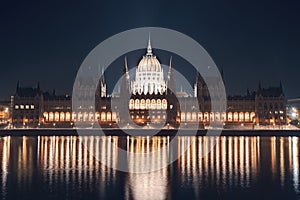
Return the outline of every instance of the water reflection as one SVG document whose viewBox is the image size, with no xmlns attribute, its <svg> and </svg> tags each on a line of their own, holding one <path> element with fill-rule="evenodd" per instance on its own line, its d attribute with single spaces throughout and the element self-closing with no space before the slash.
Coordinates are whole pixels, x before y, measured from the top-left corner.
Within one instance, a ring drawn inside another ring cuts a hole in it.
<svg viewBox="0 0 300 200">
<path fill-rule="evenodd" d="M 169 145 L 169 137 L 139 137 L 137 138 L 127 138 L 128 142 L 127 144 L 128 154 L 128 163 L 129 171 L 134 172 L 141 172 L 146 169 L 146 170 L 157 169 L 162 169 L 157 171 L 146 173 L 129 173 L 126 185 L 126 199 L 143 199 L 147 200 L 158 199 L 167 199 L 168 173 L 167 168 L 162 168 L 163 166 L 167 166 L 169 159 L 169 148 L 165 148 Z M 152 155 L 151 152 L 158 152 Z"/>
<path fill-rule="evenodd" d="M 258 150 L 259 138 L 239 137 L 222 137 L 219 142 L 208 155 L 202 158 L 202 151 L 207 148 L 205 144 L 213 143 L 214 137 L 184 137 L 179 139 L 180 145 L 180 149 L 184 149 L 186 144 L 191 146 L 186 152 L 185 155 L 178 160 L 180 167 L 181 181 L 184 182 L 194 181 L 194 188 L 204 188 L 214 180 L 215 187 L 222 188 L 229 188 L 235 185 L 239 185 L 242 187 L 249 187 L 251 182 L 255 181 L 259 168 L 260 159 L 259 161 Z"/>
<path fill-rule="evenodd" d="M 2 153 L 1 158 L 2 156 L 1 169 L 2 169 L 1 173 L 2 183 L 2 191 L 1 191 L 5 197 L 7 191 L 6 190 L 7 179 L 8 169 L 8 162 L 10 158 L 10 137 L 6 137 L 1 140 L 0 141 L 0 150 Z"/>
<path fill-rule="evenodd" d="M 0 140 L 1 178 L 1 199 L 11 199 L 25 196 L 34 196 L 38 194 L 53 198 L 62 195 L 66 198 L 90 198 L 113 199 L 117 198 L 128 199 L 174 199 L 182 197 L 187 193 L 192 198 L 201 198 L 206 190 L 212 190 L 217 188 L 219 192 L 254 188 L 254 192 L 259 185 L 267 191 L 273 190 L 285 194 L 293 193 L 299 197 L 300 193 L 299 184 L 299 137 L 181 137 L 177 138 L 173 147 L 168 145 L 175 138 L 165 137 L 61 137 L 54 136 L 52 137 L 5 137 Z M 117 171 L 107 166 L 118 167 L 121 159 L 127 160 L 129 171 L 142 171 L 142 169 L 156 169 L 166 165 L 170 159 L 183 153 L 182 157 L 169 166 L 150 173 L 125 173 Z M 118 154 L 118 146 L 128 151 L 126 156 Z M 219 141 L 207 155 L 203 157 L 215 140 Z M 156 151 L 160 152 L 153 156 L 147 153 Z M 95 157 L 100 158 L 104 164 L 98 161 Z"/>
</svg>

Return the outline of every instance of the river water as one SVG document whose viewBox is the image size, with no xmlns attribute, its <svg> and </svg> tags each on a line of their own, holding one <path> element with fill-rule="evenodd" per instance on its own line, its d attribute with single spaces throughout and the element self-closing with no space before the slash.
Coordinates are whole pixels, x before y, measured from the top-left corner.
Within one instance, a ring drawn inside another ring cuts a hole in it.
<svg viewBox="0 0 300 200">
<path fill-rule="evenodd" d="M 300 142 L 298 137 L 244 137 L 240 136 L 232 137 L 180 137 L 176 138 L 166 137 L 117 137 L 109 136 L 105 137 L 89 136 L 82 137 L 68 136 L 49 136 L 27 137 L 4 137 L 0 139 L 0 156 L 1 166 L 0 170 L 1 188 L 0 195 L 1 199 L 140 199 L 144 200 L 169 199 L 300 199 L 300 173 L 299 168 Z M 153 157 L 149 156 L 148 152 L 159 152 Z M 118 150 L 120 148 L 129 153 L 121 154 Z M 174 155 L 183 155 L 178 159 L 174 159 Z M 130 173 L 115 169 L 128 169 Z M 137 173 L 147 169 L 152 172 Z M 214 142 L 218 143 L 208 151 Z M 176 161 L 168 164 L 171 159 Z"/>
</svg>

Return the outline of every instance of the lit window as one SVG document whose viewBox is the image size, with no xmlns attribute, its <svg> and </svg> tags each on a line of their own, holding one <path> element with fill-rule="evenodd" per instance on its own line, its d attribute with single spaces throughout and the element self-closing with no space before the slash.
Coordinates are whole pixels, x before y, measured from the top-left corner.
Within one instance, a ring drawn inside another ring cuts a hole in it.
<svg viewBox="0 0 300 200">
<path fill-rule="evenodd" d="M 31 105 L 30 108 L 33 109 L 34 109 L 34 105 Z"/>
<path fill-rule="evenodd" d="M 20 105 L 20 109 L 24 109 L 24 105 Z"/>
<path fill-rule="evenodd" d="M 25 108 L 28 109 L 29 109 L 29 105 L 26 105 Z"/>
<path fill-rule="evenodd" d="M 19 106 L 17 105 L 15 105 L 15 109 L 19 109 Z"/>
</svg>

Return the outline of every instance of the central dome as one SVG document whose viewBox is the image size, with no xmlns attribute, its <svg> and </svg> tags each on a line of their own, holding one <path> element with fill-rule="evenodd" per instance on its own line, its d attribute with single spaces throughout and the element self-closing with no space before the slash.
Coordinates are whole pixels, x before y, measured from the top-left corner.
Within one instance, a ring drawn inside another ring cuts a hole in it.
<svg viewBox="0 0 300 200">
<path fill-rule="evenodd" d="M 139 63 L 138 66 L 138 71 L 141 72 L 161 72 L 161 65 L 157 58 L 155 57 L 157 56 L 143 56 L 143 57 Z"/>
<path fill-rule="evenodd" d="M 152 53 L 152 51 L 150 39 L 150 34 L 148 43 L 147 52 L 145 56 L 143 56 L 139 63 L 138 67 L 136 69 L 135 79 L 132 83 L 131 86 L 131 90 L 134 95 L 137 94 L 141 95 L 142 94 L 146 95 L 161 94 L 165 93 L 167 88 L 166 83 L 164 79 L 164 75 L 163 70 L 160 63 L 156 57 Z"/>
<path fill-rule="evenodd" d="M 161 65 L 157 58 L 152 53 L 152 49 L 151 45 L 150 36 L 148 42 L 147 52 L 146 56 L 143 56 L 143 57 L 139 63 L 138 66 L 137 71 L 140 72 L 161 72 Z"/>
</svg>

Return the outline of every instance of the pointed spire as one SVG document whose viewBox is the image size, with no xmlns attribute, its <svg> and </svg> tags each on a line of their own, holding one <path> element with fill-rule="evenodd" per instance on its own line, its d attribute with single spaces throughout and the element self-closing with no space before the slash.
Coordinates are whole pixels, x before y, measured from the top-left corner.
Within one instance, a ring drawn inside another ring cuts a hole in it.
<svg viewBox="0 0 300 200">
<path fill-rule="evenodd" d="M 221 72 L 221 77 L 223 81 L 224 85 L 225 83 L 224 72 L 223 67 L 222 65 Z"/>
<path fill-rule="evenodd" d="M 176 85 L 174 75 L 172 63 L 172 55 L 170 58 L 169 70 L 168 75 L 168 86 L 167 86 L 170 92 L 170 94 L 172 94 L 176 92 Z"/>
<path fill-rule="evenodd" d="M 121 91 L 119 92 L 124 93 L 126 94 L 124 95 L 128 95 L 125 93 L 128 93 L 130 89 L 130 79 L 128 69 L 127 58 L 125 55 L 124 62 L 123 75 L 121 83 Z"/>
<path fill-rule="evenodd" d="M 170 76 L 172 72 L 172 55 L 170 58 L 169 67 L 168 78 L 170 81 Z"/>
<path fill-rule="evenodd" d="M 283 95 L 283 88 L 281 80 L 280 82 L 280 87 L 279 85 L 280 91 Z"/>
<path fill-rule="evenodd" d="M 100 77 L 99 82 L 103 85 L 105 85 L 105 80 L 104 71 L 104 67 L 101 67 L 100 63 L 98 68 L 99 68 Z"/>
<path fill-rule="evenodd" d="M 101 79 L 102 75 L 102 68 L 100 64 L 98 66 L 98 71 L 100 79 L 99 80 Z"/>
<path fill-rule="evenodd" d="M 104 67 L 101 68 L 102 72 L 101 70 L 102 83 L 105 84 L 105 80 Z"/>
<path fill-rule="evenodd" d="M 124 68 L 123 72 L 126 73 L 128 73 L 128 67 L 127 58 L 125 55 L 124 62 Z"/>
<path fill-rule="evenodd" d="M 261 81 L 259 81 L 258 89 L 257 94 L 260 95 L 262 90 Z"/>
<path fill-rule="evenodd" d="M 127 80 L 129 86 L 129 78 L 130 80 L 129 73 L 127 59 L 127 58 L 125 55 L 124 63 L 125 61 L 124 66 L 124 72 L 126 76 L 126 80 Z"/>
<path fill-rule="evenodd" d="M 149 34 L 148 43 L 147 50 L 147 54 L 145 55 L 149 56 L 152 56 L 152 52 L 151 41 L 150 32 Z"/>
<path fill-rule="evenodd" d="M 250 96 L 250 92 L 248 87 L 247 90 L 247 96 Z"/>
</svg>

